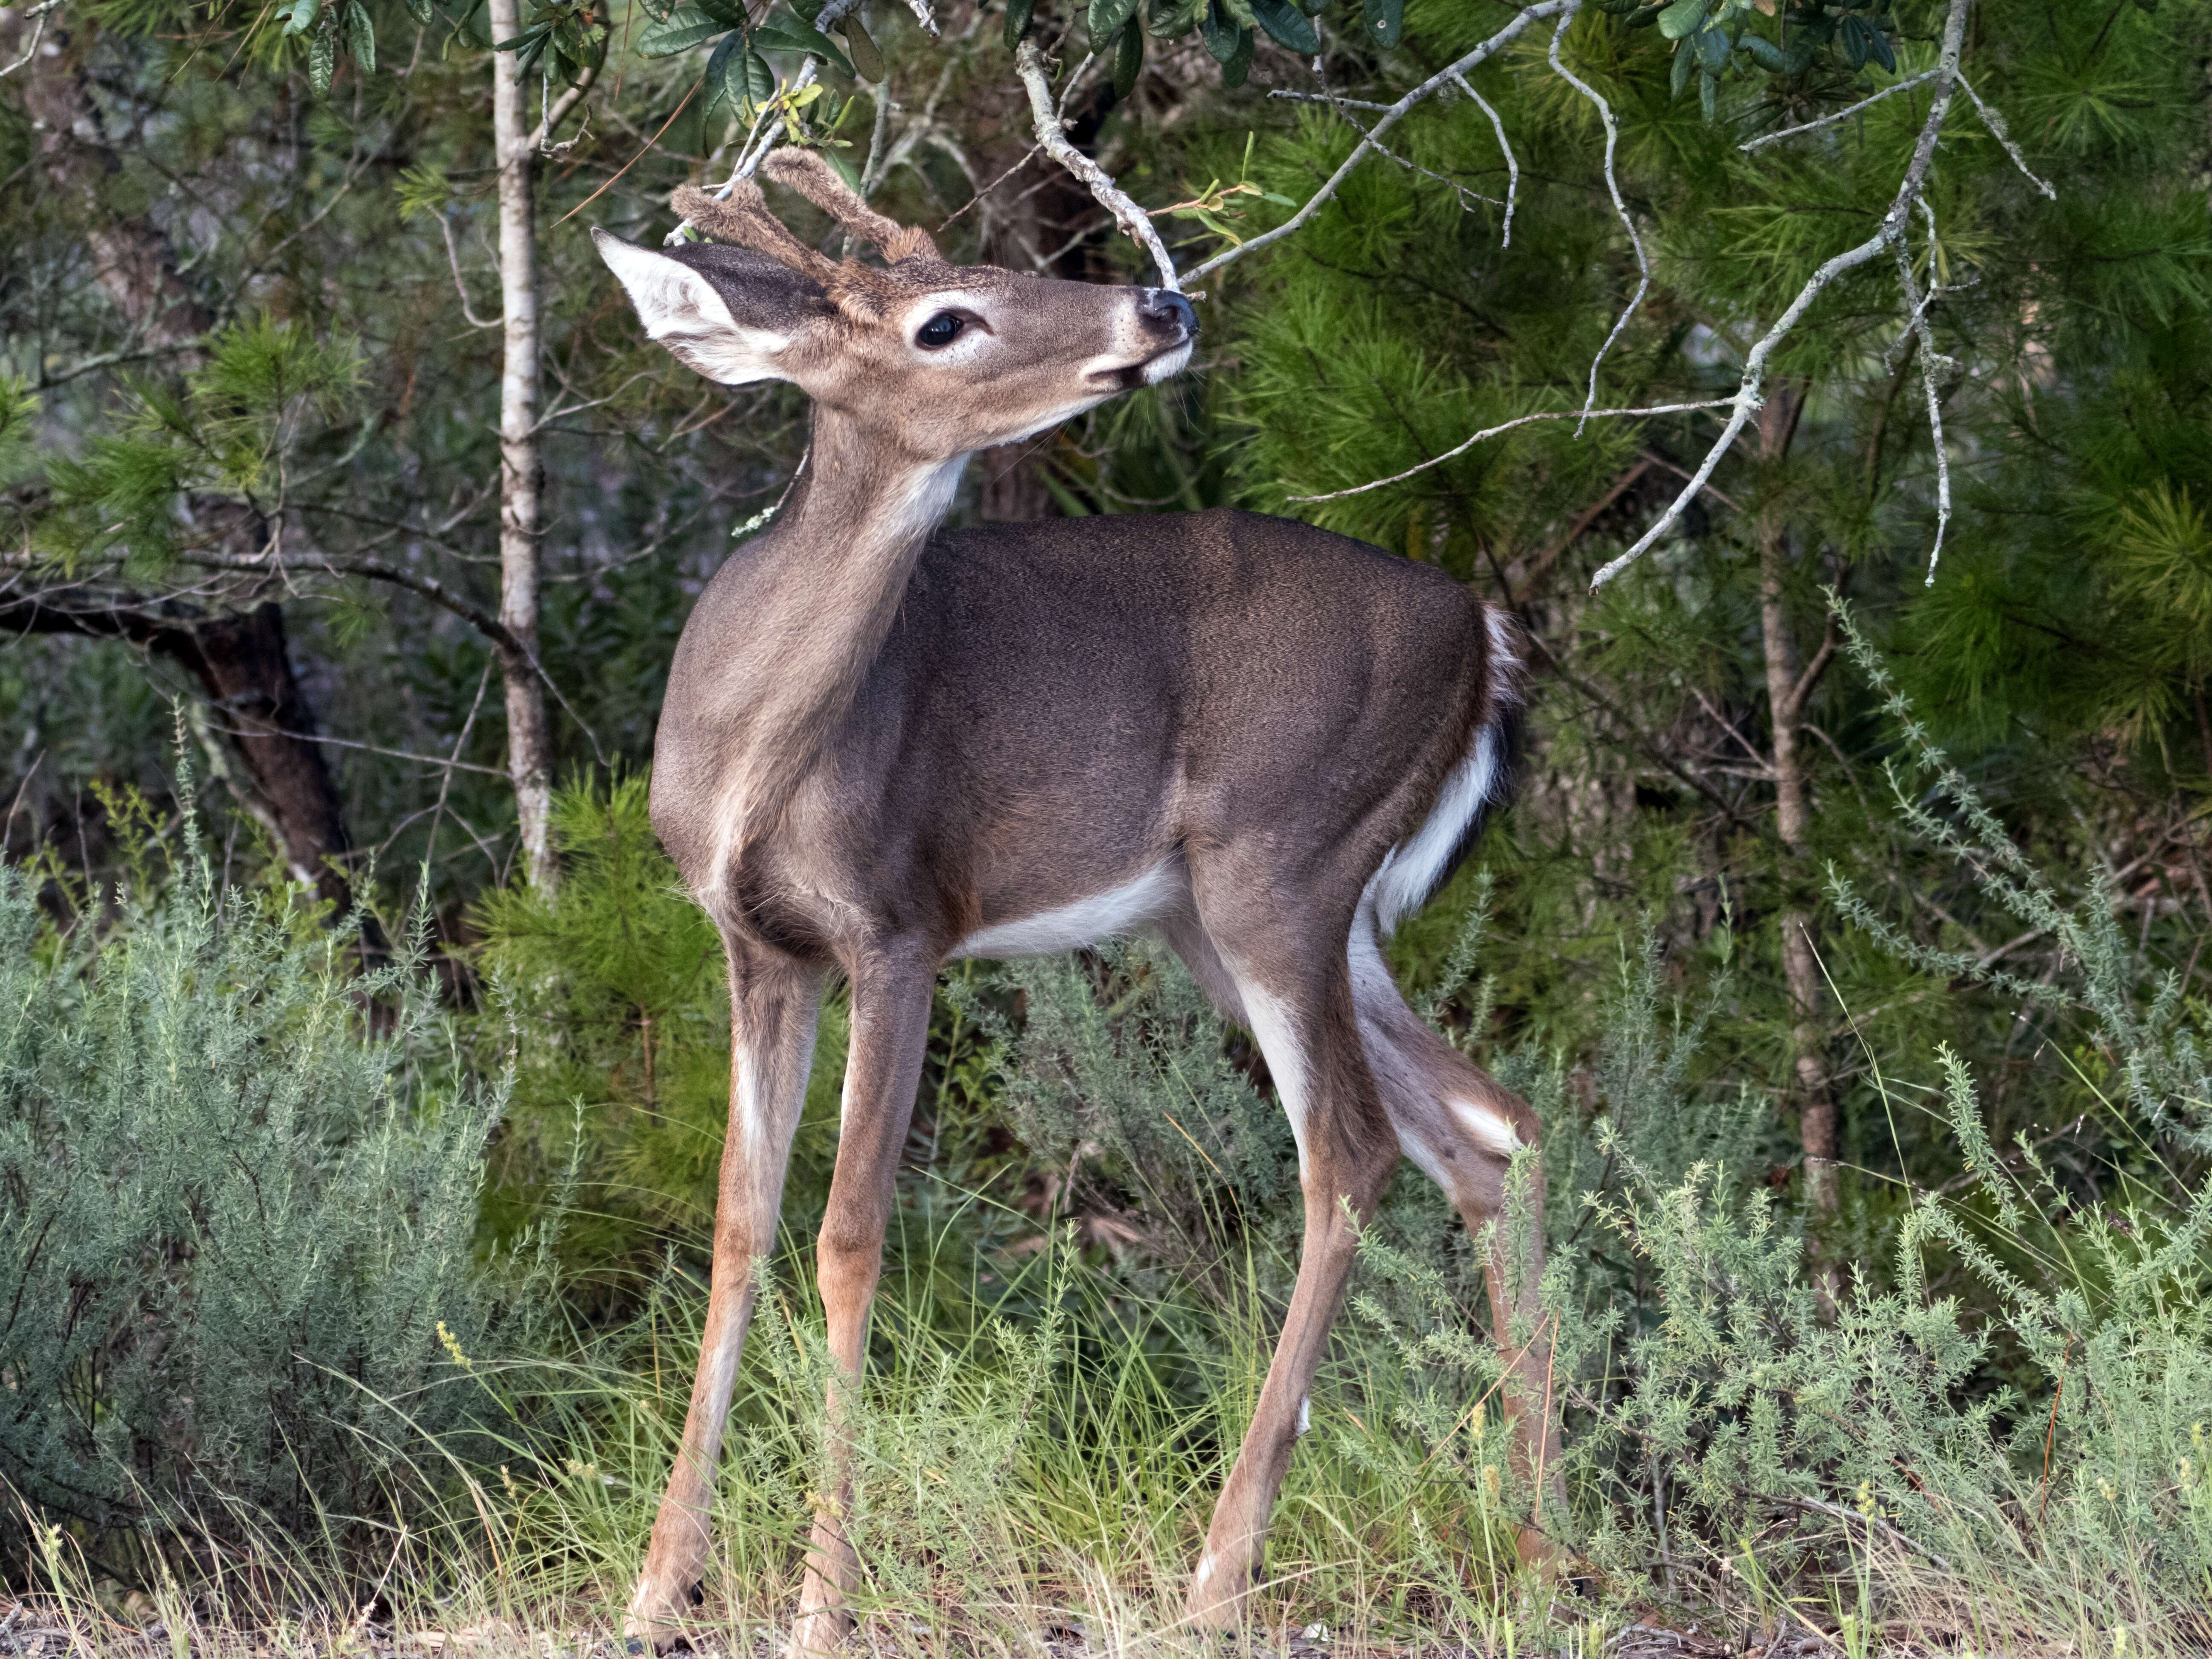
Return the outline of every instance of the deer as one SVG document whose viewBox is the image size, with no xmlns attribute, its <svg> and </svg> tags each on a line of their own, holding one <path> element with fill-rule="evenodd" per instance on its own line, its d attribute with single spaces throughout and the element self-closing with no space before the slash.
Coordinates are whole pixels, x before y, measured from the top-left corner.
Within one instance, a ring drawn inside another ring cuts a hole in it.
<svg viewBox="0 0 2212 1659">
<path fill-rule="evenodd" d="M 1020 442 L 1188 366 L 1200 331 L 1190 301 L 1172 289 L 1081 283 L 945 261 L 929 234 L 878 214 L 814 150 L 779 148 L 761 169 L 882 258 L 829 257 L 788 229 L 750 179 L 719 199 L 685 185 L 671 205 L 710 240 L 651 249 L 592 231 L 649 337 L 714 383 L 793 382 L 811 398 L 811 445 L 783 508 L 705 585 L 676 647 L 656 734 L 649 808 L 656 833 L 725 944 L 731 1007 L 732 1085 L 700 1359 L 680 1441 L 624 1627 L 662 1649 L 677 1640 L 708 1559 L 714 1474 L 763 1259 L 770 1255 L 826 982 L 842 973 L 852 1002 L 837 1152 L 815 1261 L 831 1363 L 827 1485 L 813 1522 L 789 1653 L 828 1655 L 847 1635 L 862 1565 L 842 1524 L 851 1499 L 850 1429 L 897 1170 L 918 1091 L 937 975 L 948 960 L 1053 954 L 1146 929 L 1173 949 L 1227 1020 L 1251 1032 L 1293 1133 L 1304 1210 L 1300 1263 L 1276 1348 L 1189 1584 L 1185 1617 L 1197 1628 L 1235 1628 L 1261 1578 L 1265 1538 L 1364 1224 L 1406 1158 L 1439 1184 L 1486 1257 L 1494 1334 L 1507 1364 L 1513 1465 L 1540 1498 L 1559 1466 L 1542 1315 L 1540 1179 L 1528 1228 L 1496 1227 L 1516 1156 L 1536 1164 L 1536 1116 L 1412 1011 L 1382 953 L 1394 929 L 1437 891 L 1509 793 L 1525 691 L 1515 624 L 1437 568 L 1297 522 L 1238 511 L 1077 518 L 941 531 L 965 465 L 978 450 Z M 1548 1559 L 1540 1523 L 1521 1534 L 1524 1559 Z"/>
</svg>

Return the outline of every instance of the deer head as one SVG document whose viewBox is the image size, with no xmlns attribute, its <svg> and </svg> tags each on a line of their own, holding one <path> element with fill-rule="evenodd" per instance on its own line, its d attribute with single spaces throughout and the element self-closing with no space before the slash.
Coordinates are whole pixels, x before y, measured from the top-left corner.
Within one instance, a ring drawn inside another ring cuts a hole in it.
<svg viewBox="0 0 2212 1659">
<path fill-rule="evenodd" d="M 757 185 L 742 179 L 721 202 L 690 185 L 676 191 L 672 206 L 719 242 L 650 251 L 594 229 L 597 249 L 628 292 L 648 333 L 688 366 L 722 385 L 783 379 L 917 460 L 939 460 L 1028 437 L 1133 387 L 1160 381 L 1187 364 L 1198 329 L 1190 304 L 1173 291 L 1061 281 L 944 261 L 926 231 L 900 226 L 873 210 L 813 151 L 787 148 L 773 152 L 763 171 L 799 192 L 884 254 L 884 267 L 830 258 L 806 246 L 771 214 Z"/>
</svg>

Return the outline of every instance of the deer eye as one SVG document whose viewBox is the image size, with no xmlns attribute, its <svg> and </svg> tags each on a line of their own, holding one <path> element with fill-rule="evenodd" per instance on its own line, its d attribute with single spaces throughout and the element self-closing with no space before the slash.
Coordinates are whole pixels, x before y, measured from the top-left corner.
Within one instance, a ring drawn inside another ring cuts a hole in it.
<svg viewBox="0 0 2212 1659">
<path fill-rule="evenodd" d="M 948 311 L 936 313 L 921 325 L 915 337 L 916 343 L 925 349 L 939 349 L 950 344 L 963 330 L 966 322 L 957 313 Z"/>
</svg>

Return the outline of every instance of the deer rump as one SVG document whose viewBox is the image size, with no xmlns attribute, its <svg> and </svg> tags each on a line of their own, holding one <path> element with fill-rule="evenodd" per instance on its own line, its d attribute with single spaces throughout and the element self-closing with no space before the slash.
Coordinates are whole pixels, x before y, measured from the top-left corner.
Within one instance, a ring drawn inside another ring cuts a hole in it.
<svg viewBox="0 0 2212 1659">
<path fill-rule="evenodd" d="M 838 957 L 846 931 L 931 939 L 942 957 L 1043 955 L 1194 914 L 1188 866 L 1212 849 L 1261 841 L 1280 852 L 1280 901 L 1325 892 L 1360 896 L 1346 929 L 1384 939 L 1449 878 L 1509 788 L 1521 720 L 1520 667 L 1506 621 L 1439 570 L 1297 522 L 1225 510 L 1163 520 L 1135 516 L 997 526 L 933 536 L 915 563 L 884 643 L 786 807 L 777 836 L 738 848 L 685 814 L 661 825 L 688 881 L 723 926 L 805 960 Z M 717 700 L 684 696 L 689 671 L 728 678 L 736 665 L 720 652 L 711 663 L 677 663 L 657 746 L 656 776 L 684 780 L 715 772 L 721 733 L 676 711 Z M 709 586 L 686 638 L 747 639 L 748 562 L 741 552 Z"/>
</svg>

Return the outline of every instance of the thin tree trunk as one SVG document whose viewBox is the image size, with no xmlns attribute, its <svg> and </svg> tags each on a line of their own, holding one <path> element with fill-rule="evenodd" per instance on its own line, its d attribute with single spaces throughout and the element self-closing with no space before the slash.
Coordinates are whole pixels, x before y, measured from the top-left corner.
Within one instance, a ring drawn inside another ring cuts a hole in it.
<svg viewBox="0 0 2212 1659">
<path fill-rule="evenodd" d="M 106 615 L 84 602 L 93 591 L 70 581 L 48 604 L 34 592 L 10 594 L 0 606 L 13 630 L 67 632 L 132 641 L 174 660 L 200 683 L 212 707 L 213 722 L 241 763 L 249 810 L 271 830 L 293 872 L 344 914 L 353 901 L 342 862 L 349 848 L 341 805 L 290 657 L 282 612 L 274 602 L 216 611 L 128 591 L 116 591 Z M 150 348 L 167 352 L 167 366 L 180 372 L 192 367 L 216 318 L 180 272 L 169 239 L 158 223 L 143 215 L 113 216 L 102 205 L 106 190 L 123 164 L 108 142 L 84 60 L 90 31 L 48 28 L 42 48 L 25 66 L 21 97 L 33 129 L 35 166 L 56 198 L 81 204 L 94 280 Z M 222 544 L 234 552 L 258 556 L 266 543 L 269 526 L 258 513 L 231 501 L 196 501 L 196 518 L 217 527 Z M 24 26 L 0 29 L 0 49 L 15 56 Z M 370 942 L 381 948 L 372 921 Z"/>
<path fill-rule="evenodd" d="M 1779 510 L 1762 510 L 1755 524 L 1760 562 L 1760 609 L 1765 668 L 1770 705 L 1778 830 L 1784 850 L 1784 885 L 1790 896 L 1778 916 L 1786 986 L 1790 1008 L 1790 1040 L 1800 1109 L 1808 1200 L 1817 1212 L 1830 1213 L 1837 1207 L 1838 1121 L 1836 1105 L 1826 1070 L 1820 1009 L 1824 1000 L 1811 913 L 1798 899 L 1805 878 L 1803 862 L 1811 818 L 1809 793 L 1798 730 L 1805 702 L 1833 650 L 1826 643 L 1809 671 L 1802 669 L 1787 608 L 1789 533 Z M 1759 456 L 1763 465 L 1778 465 L 1787 453 L 1802 408 L 1805 388 L 1788 385 L 1776 389 L 1758 418 Z"/>
<path fill-rule="evenodd" d="M 550 892 L 559 878 L 550 837 L 552 764 L 544 682 L 538 668 L 542 473 L 537 429 L 539 384 L 539 345 L 534 218 L 534 150 L 526 85 L 515 52 L 494 54 L 494 112 L 500 217 L 498 249 L 502 296 L 504 359 L 501 388 L 501 621 L 521 649 L 501 652 L 508 738 L 508 771 L 515 794 L 526 874 L 532 885 Z M 521 32 L 520 0 L 489 0 L 489 15 L 494 40 L 508 40 Z"/>
</svg>

